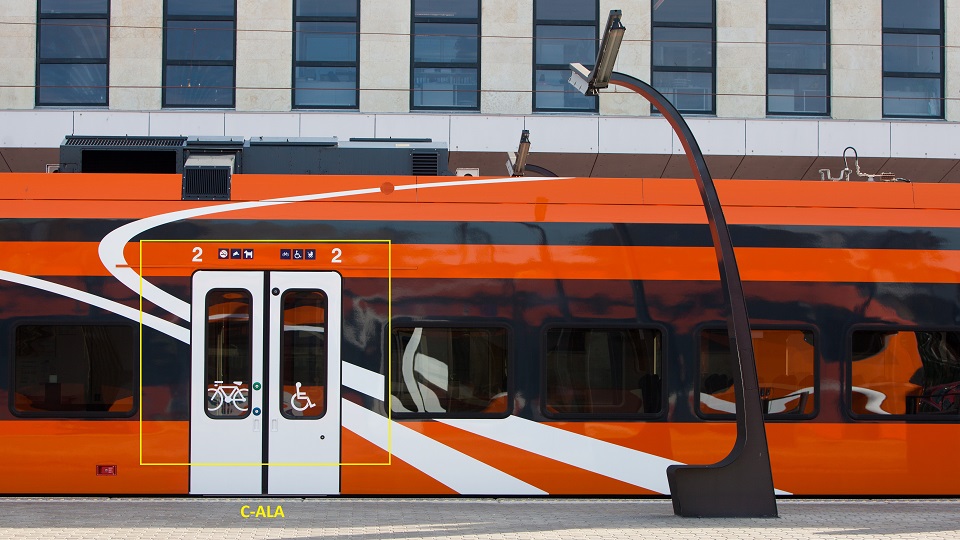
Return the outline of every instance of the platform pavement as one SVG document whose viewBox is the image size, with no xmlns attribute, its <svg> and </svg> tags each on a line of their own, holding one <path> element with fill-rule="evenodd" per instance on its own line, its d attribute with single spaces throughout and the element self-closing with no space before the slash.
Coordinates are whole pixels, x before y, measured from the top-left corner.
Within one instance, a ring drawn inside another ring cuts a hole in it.
<svg viewBox="0 0 960 540">
<path fill-rule="evenodd" d="M 353 540 L 400 539 L 692 539 L 815 539 L 819 540 L 912 538 L 927 539 L 960 539 L 960 500 L 779 500 L 779 519 L 703 519 L 675 517 L 669 500 L 525 499 L 397 499 L 153 498 L 0 498 L 0 540 L 65 539 L 158 539 L 302 539 L 341 538 Z M 242 517 L 243 511 L 253 516 L 259 505 L 277 517 Z"/>
</svg>

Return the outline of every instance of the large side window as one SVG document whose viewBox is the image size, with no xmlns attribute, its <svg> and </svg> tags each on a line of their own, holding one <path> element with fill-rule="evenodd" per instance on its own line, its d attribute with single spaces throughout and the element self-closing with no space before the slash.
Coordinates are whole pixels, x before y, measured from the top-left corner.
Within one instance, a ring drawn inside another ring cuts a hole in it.
<svg viewBox="0 0 960 540">
<path fill-rule="evenodd" d="M 947 415 L 960 416 L 960 331 L 890 331 L 864 330 L 854 332 L 852 336 L 849 399 L 850 412 L 859 415 L 907 415 L 911 417 L 925 417 Z"/>
<path fill-rule="evenodd" d="M 714 114 L 715 110 L 715 40 L 716 33 L 714 0 L 686 0 L 682 1 L 652 2 L 652 84 L 682 113 Z"/>
<path fill-rule="evenodd" d="M 829 0 L 767 0 L 767 112 L 771 115 L 829 115 Z"/>
<path fill-rule="evenodd" d="M 164 29 L 163 107 L 177 107 L 230 108 L 235 105 L 236 0 L 165 0 Z"/>
<path fill-rule="evenodd" d="M 134 412 L 134 397 L 137 350 L 136 335 L 133 326 L 119 325 L 24 324 L 15 328 L 14 375 L 12 407 L 16 414 L 47 416 L 128 416 Z"/>
<path fill-rule="evenodd" d="M 413 327 L 415 328 L 393 328 L 391 356 L 392 367 L 391 396 L 392 412 L 401 415 L 408 413 L 432 416 L 452 414 L 505 416 L 509 411 L 508 388 L 508 359 L 507 330 L 502 328 Z"/>
<path fill-rule="evenodd" d="M 944 41 L 943 0 L 883 0 L 882 6 L 883 44 L 883 116 L 888 117 L 943 117 L 944 63 L 943 47 Z"/>
<path fill-rule="evenodd" d="M 40 0 L 38 7 L 36 105 L 55 105 L 87 106 L 108 105 L 109 0 Z"/>
<path fill-rule="evenodd" d="M 575 62 L 591 67 L 595 61 L 597 50 L 598 2 L 579 0 L 537 0 L 534 5 L 534 111 L 597 111 L 597 101 L 596 96 L 584 96 L 567 82 L 570 72 L 569 64 Z"/>
<path fill-rule="evenodd" d="M 761 401 L 766 415 L 778 417 L 814 414 L 815 408 L 815 352 L 813 332 L 801 330 L 761 330 L 755 329 L 751 331 Z M 700 389 L 698 393 L 699 413 L 706 417 L 717 416 L 730 418 L 736 411 L 734 389 L 734 365 L 730 349 L 727 329 L 710 329 L 702 331 L 700 345 Z"/>
<path fill-rule="evenodd" d="M 661 340 L 659 331 L 646 329 L 576 328 L 551 328 L 546 333 L 546 385 L 543 403 L 546 414 L 550 416 L 620 415 L 653 414 L 661 411 L 662 381 Z"/>
<path fill-rule="evenodd" d="M 357 108 L 359 92 L 359 0 L 296 0 L 294 15 L 293 108 Z"/>
<path fill-rule="evenodd" d="M 480 15 L 479 0 L 413 0 L 412 28 L 413 32 L 412 59 L 412 84 L 411 109 L 435 109 L 479 110 L 480 53 L 479 48 Z"/>
</svg>

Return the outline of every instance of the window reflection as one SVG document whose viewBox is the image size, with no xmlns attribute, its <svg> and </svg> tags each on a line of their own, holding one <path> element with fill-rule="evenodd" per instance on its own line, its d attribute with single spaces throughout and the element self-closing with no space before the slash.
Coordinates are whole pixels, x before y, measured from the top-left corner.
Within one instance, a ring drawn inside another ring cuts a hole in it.
<svg viewBox="0 0 960 540">
<path fill-rule="evenodd" d="M 767 113 L 773 115 L 829 115 L 829 31 L 828 18 L 829 6 L 827 0 L 809 0 L 802 2 L 787 0 L 770 0 L 767 4 L 768 25 L 767 36 Z"/>
<path fill-rule="evenodd" d="M 859 331 L 852 334 L 850 401 L 851 412 L 862 415 L 960 415 L 960 332 L 940 331 Z"/>
<path fill-rule="evenodd" d="M 715 0 L 688 0 L 681 2 L 668 0 L 652 2 L 652 83 L 681 113 L 713 113 L 715 109 L 714 98 L 715 52 Z"/>
<path fill-rule="evenodd" d="M 108 100 L 109 0 L 85 0 L 68 2 L 64 0 L 40 0 L 37 35 L 36 105 L 106 105 Z"/>
<path fill-rule="evenodd" d="M 295 29 L 293 95 L 294 108 L 357 108 L 359 98 L 359 0 L 297 0 L 295 6 Z"/>
<path fill-rule="evenodd" d="M 282 327 L 280 376 L 283 394 L 280 413 L 286 418 L 318 418 L 323 416 L 326 410 L 327 365 L 326 322 L 327 297 L 322 291 L 286 291 L 282 298 Z"/>
<path fill-rule="evenodd" d="M 90 325 L 23 325 L 16 328 L 14 350 L 13 408 L 16 413 L 64 416 L 93 413 L 99 416 L 128 415 L 134 411 L 134 379 L 136 360 L 136 335 L 130 326 Z"/>
<path fill-rule="evenodd" d="M 662 390 L 660 333 L 654 330 L 630 329 L 555 328 L 547 332 L 545 409 L 548 414 L 561 415 L 603 415 L 655 413 L 660 412 Z"/>
<path fill-rule="evenodd" d="M 213 418 L 243 418 L 250 414 L 249 394 L 252 378 L 252 327 L 251 314 L 252 298 L 247 290 L 214 290 L 207 293 L 205 304 L 207 316 L 205 331 L 206 340 L 204 370 L 205 407 L 207 415 Z"/>
<path fill-rule="evenodd" d="M 583 95 L 566 82 L 569 77 L 569 64 L 576 62 L 590 67 L 595 62 L 598 44 L 597 35 L 598 6 L 596 1 L 574 1 L 537 0 L 535 4 L 534 53 L 534 111 L 565 111 L 570 110 L 597 111 L 597 97 Z"/>
<path fill-rule="evenodd" d="M 815 411 L 815 350 L 812 332 L 799 330 L 752 330 L 751 334 L 762 406 L 766 415 L 810 415 Z M 729 416 L 736 413 L 734 386 L 734 364 L 730 349 L 728 333 L 726 329 L 702 331 L 700 346 L 700 370 L 699 413 L 704 416 L 721 415 Z"/>
<path fill-rule="evenodd" d="M 883 0 L 883 114 L 887 117 L 943 117 L 943 76 L 944 60 L 941 50 L 944 41 L 942 0 Z"/>
<path fill-rule="evenodd" d="M 428 413 L 432 415 L 457 414 L 496 415 L 501 417 L 511 410 L 508 400 L 508 363 L 506 330 L 498 328 L 453 328 L 417 327 L 393 329 L 391 357 L 392 368 L 391 405 L 394 414 L 417 413 Z"/>
<path fill-rule="evenodd" d="M 411 105 L 412 109 L 479 109 L 479 0 L 413 0 L 413 38 L 411 56 L 413 71 Z"/>
<path fill-rule="evenodd" d="M 235 0 L 214 0 L 199 2 L 188 0 L 169 0 L 165 3 L 164 24 L 164 39 L 165 63 L 163 73 L 163 107 L 211 107 L 228 108 L 234 106 L 235 92 L 236 4 Z"/>
</svg>

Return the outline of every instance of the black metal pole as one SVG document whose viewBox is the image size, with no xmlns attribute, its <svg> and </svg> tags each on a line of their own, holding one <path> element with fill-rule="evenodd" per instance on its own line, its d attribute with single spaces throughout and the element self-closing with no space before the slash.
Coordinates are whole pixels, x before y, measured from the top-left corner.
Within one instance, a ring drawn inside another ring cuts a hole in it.
<svg viewBox="0 0 960 540">
<path fill-rule="evenodd" d="M 737 436 L 731 452 L 720 462 L 710 465 L 676 465 L 668 467 L 667 473 L 675 514 L 683 516 L 722 517 L 777 517 L 777 508 L 764 423 L 747 309 L 733 248 L 716 189 L 694 135 L 681 115 L 671 103 L 653 87 L 633 77 L 614 71 L 609 82 L 633 90 L 649 100 L 672 126 L 682 144 L 698 185 L 705 208 L 716 253 L 723 292 L 729 306 L 728 331 L 731 352 L 735 361 L 734 372 Z"/>
</svg>

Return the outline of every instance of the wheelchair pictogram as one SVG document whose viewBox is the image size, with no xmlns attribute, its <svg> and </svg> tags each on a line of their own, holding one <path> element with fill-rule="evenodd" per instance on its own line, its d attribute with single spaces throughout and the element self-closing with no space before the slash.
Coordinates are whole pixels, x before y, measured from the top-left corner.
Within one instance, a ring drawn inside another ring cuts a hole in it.
<svg viewBox="0 0 960 540">
<path fill-rule="evenodd" d="M 247 408 L 241 405 L 247 403 L 248 388 L 241 388 L 242 381 L 234 381 L 232 385 L 226 385 L 221 381 L 214 381 L 214 386 L 208 389 L 208 411 L 212 412 L 217 411 L 225 405 L 229 406 L 231 405 L 241 412 L 246 412 Z"/>
<path fill-rule="evenodd" d="M 312 402 L 307 394 L 301 391 L 302 382 L 295 382 L 296 393 L 290 398 L 290 407 L 299 412 L 302 412 L 309 408 L 313 408 L 317 405 Z M 303 403 L 302 407 L 299 403 Z"/>
</svg>

